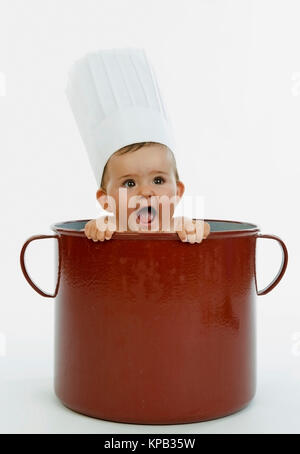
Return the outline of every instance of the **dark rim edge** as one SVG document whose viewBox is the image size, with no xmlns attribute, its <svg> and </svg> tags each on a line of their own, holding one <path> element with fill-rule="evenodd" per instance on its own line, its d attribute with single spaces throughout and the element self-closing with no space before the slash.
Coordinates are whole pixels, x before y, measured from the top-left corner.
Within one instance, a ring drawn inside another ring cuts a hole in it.
<svg viewBox="0 0 300 454">
<path fill-rule="evenodd" d="M 259 226 L 249 222 L 245 221 L 224 220 L 218 219 L 204 219 L 205 222 L 226 222 L 238 224 L 248 224 L 254 227 L 247 229 L 241 229 L 211 232 L 206 239 L 207 240 L 212 237 L 219 237 L 231 235 L 236 235 L 240 236 L 252 234 L 260 231 Z M 114 239 L 129 238 L 136 238 L 143 239 L 141 238 L 156 239 L 177 239 L 178 237 L 175 232 L 114 232 Z M 52 231 L 62 234 L 68 234 L 74 236 L 85 236 L 84 230 L 78 230 L 56 227 L 57 224 L 67 224 L 77 222 L 87 222 L 91 219 L 79 219 L 81 220 L 62 221 L 53 223 L 50 227 Z"/>
</svg>

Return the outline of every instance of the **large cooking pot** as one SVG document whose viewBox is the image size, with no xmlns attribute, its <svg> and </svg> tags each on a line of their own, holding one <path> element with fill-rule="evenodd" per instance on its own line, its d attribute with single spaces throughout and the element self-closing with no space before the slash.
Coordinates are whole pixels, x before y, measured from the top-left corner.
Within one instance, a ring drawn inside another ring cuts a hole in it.
<svg viewBox="0 0 300 454">
<path fill-rule="evenodd" d="M 274 235 L 260 234 L 257 225 L 242 222 L 214 220 L 206 220 L 211 226 L 211 234 L 199 244 L 182 243 L 176 233 L 141 232 L 116 232 L 110 241 L 94 242 L 86 238 L 83 230 L 87 219 L 54 224 L 50 227 L 56 234 L 32 236 L 24 243 L 20 257 L 22 271 L 29 284 L 42 296 L 55 298 L 55 393 L 64 405 L 78 412 L 100 419 L 131 423 L 152 424 L 168 424 L 194 422 L 216 418 L 236 412 L 247 405 L 256 393 L 256 320 L 255 303 L 256 295 L 265 295 L 277 285 L 286 270 L 288 259 L 287 248 L 281 239 Z M 58 279 L 54 294 L 46 294 L 32 281 L 25 267 L 24 257 L 27 246 L 32 240 L 57 238 L 56 256 L 58 267 Z M 257 288 L 255 258 L 257 237 L 276 240 L 282 248 L 282 262 L 279 272 L 272 282 L 260 292 Z"/>
</svg>

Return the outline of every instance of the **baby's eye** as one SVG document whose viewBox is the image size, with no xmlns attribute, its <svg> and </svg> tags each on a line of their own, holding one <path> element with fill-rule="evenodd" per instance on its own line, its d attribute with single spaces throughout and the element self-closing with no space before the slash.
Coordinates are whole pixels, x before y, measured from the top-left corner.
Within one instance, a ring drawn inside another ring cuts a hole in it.
<svg viewBox="0 0 300 454">
<path fill-rule="evenodd" d="M 165 180 L 161 177 L 155 177 L 154 181 L 158 181 L 157 180 L 164 182 Z M 160 184 L 162 183 L 157 183 Z"/>
<path fill-rule="evenodd" d="M 133 185 L 135 185 L 134 180 L 130 179 L 125 181 L 122 183 L 123 186 L 128 187 L 134 187 L 131 185 L 127 186 L 126 183 L 133 183 Z"/>
</svg>

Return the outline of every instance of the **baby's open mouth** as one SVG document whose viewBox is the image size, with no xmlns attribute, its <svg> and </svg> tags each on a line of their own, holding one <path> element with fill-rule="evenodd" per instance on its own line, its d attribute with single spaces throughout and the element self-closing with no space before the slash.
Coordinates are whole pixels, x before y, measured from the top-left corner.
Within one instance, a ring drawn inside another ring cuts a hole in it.
<svg viewBox="0 0 300 454">
<path fill-rule="evenodd" d="M 156 211 L 154 207 L 148 206 L 149 207 L 144 207 L 139 210 L 137 214 L 137 223 L 145 225 L 148 225 L 152 223 L 155 217 L 156 213 Z"/>
</svg>

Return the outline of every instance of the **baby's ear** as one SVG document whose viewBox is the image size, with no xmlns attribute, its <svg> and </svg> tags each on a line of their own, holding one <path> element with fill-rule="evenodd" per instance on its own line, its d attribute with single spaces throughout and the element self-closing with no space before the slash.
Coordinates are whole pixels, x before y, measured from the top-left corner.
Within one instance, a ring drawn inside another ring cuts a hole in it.
<svg viewBox="0 0 300 454">
<path fill-rule="evenodd" d="M 182 198 L 183 195 L 185 190 L 185 186 L 184 186 L 183 182 L 179 181 L 178 180 L 176 184 L 177 186 L 177 196 L 180 198 Z"/>
<path fill-rule="evenodd" d="M 112 211 L 114 208 L 114 202 L 111 197 L 112 196 L 108 196 L 106 192 L 100 188 L 100 189 L 97 190 L 96 195 L 97 200 L 101 206 L 105 211 L 112 212 Z"/>
<path fill-rule="evenodd" d="M 105 191 L 104 191 L 100 188 L 99 188 L 96 193 L 96 198 L 99 202 L 99 198 L 100 199 L 102 195 L 106 195 Z"/>
<path fill-rule="evenodd" d="M 104 210 L 107 208 L 105 208 L 107 205 L 107 199 L 105 191 L 104 191 L 100 188 L 99 188 L 96 193 L 96 198 L 97 200 Z"/>
</svg>

